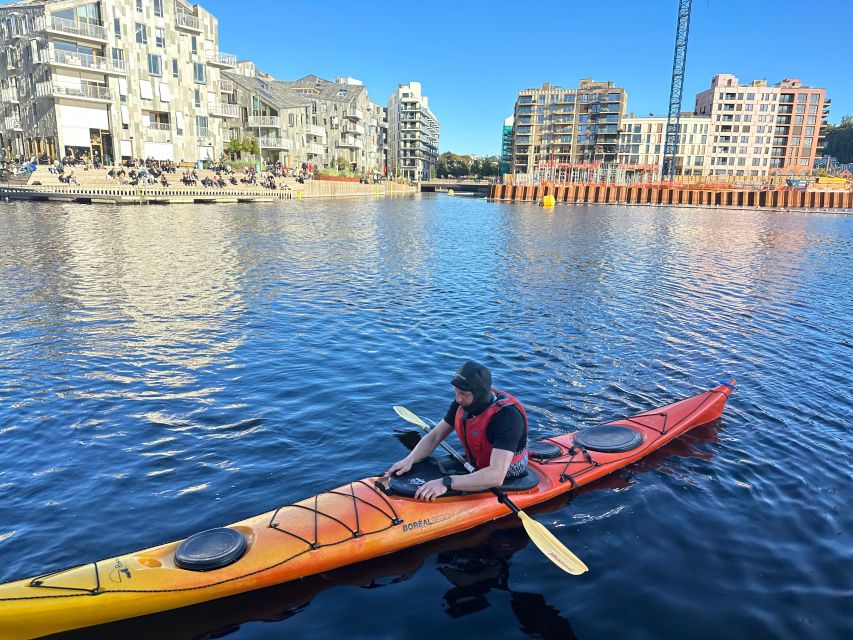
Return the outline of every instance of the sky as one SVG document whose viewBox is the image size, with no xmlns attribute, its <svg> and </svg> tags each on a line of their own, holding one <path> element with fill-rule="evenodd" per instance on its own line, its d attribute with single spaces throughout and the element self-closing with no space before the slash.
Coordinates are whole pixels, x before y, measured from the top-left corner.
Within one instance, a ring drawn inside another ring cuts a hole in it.
<svg viewBox="0 0 853 640">
<path fill-rule="evenodd" d="M 373 101 L 384 105 L 398 84 L 419 81 L 441 126 L 440 150 L 462 154 L 499 155 L 503 119 L 511 115 L 518 91 L 548 83 L 573 89 L 581 78 L 612 82 L 628 91 L 628 110 L 637 114 L 666 115 L 670 89 L 678 0 L 612 0 L 605 2 L 566 0 L 536 0 L 532 2 L 464 0 L 366 3 L 349 1 L 287 2 L 280 0 L 202 0 L 198 3 L 219 18 L 220 50 L 255 61 L 259 68 L 280 79 L 292 80 L 312 73 L 331 80 L 340 75 L 363 80 Z M 832 102 L 829 123 L 838 123 L 844 114 L 853 114 L 853 69 L 851 65 L 849 0 L 693 0 L 682 110 L 692 111 L 695 95 L 709 87 L 712 75 L 731 72 L 743 82 L 764 78 L 771 85 L 787 77 L 797 77 L 810 86 L 825 87 Z"/>
</svg>

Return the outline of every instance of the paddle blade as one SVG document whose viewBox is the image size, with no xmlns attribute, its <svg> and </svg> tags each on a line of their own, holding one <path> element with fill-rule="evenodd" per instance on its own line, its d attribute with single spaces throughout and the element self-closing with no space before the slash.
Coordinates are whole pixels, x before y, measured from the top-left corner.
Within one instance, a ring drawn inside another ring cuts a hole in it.
<svg viewBox="0 0 853 640">
<path fill-rule="evenodd" d="M 579 575 L 588 571 L 588 567 L 541 524 L 527 516 L 522 510 L 518 514 L 530 538 L 543 553 L 557 566 L 568 573 L 574 575 Z"/>
<path fill-rule="evenodd" d="M 405 407 L 396 405 L 392 407 L 396 413 L 402 418 L 407 421 L 418 426 L 427 431 L 429 431 L 428 425 L 419 417 Z"/>
</svg>

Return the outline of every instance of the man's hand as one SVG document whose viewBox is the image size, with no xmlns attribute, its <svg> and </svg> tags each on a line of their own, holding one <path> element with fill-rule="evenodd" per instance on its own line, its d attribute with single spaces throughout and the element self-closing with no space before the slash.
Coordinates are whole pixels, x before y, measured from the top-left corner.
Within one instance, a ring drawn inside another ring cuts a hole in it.
<svg viewBox="0 0 853 640">
<path fill-rule="evenodd" d="M 416 492 L 414 497 L 419 500 L 432 501 L 446 493 L 448 489 L 444 484 L 442 479 L 435 479 L 437 480 L 432 480 L 420 486 Z"/>
<path fill-rule="evenodd" d="M 395 475 L 401 475 L 406 473 L 411 470 L 412 464 L 411 458 L 407 457 L 396 462 L 382 475 L 388 477 Z"/>
</svg>

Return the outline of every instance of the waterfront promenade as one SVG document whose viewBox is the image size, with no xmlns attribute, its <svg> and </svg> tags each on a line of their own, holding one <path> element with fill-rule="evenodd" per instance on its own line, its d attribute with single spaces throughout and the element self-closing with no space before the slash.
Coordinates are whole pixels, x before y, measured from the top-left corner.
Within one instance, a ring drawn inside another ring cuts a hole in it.
<svg viewBox="0 0 853 640">
<path fill-rule="evenodd" d="M 227 184 L 222 187 L 187 186 L 179 180 L 180 173 L 169 175 L 169 186 L 165 187 L 158 183 L 150 185 L 129 185 L 107 177 L 108 169 L 92 169 L 75 173 L 79 185 L 60 183 L 58 175 L 51 173 L 41 165 L 25 182 L 0 183 L 0 198 L 23 200 L 62 201 L 102 204 L 161 204 L 271 202 L 294 199 L 378 196 L 393 195 L 411 195 L 417 192 L 417 186 L 385 180 L 375 184 L 364 184 L 353 182 L 310 180 L 300 183 L 294 178 L 276 178 L 276 190 L 257 185 Z M 196 170 L 199 183 L 206 178 L 216 176 L 214 170 Z"/>
</svg>

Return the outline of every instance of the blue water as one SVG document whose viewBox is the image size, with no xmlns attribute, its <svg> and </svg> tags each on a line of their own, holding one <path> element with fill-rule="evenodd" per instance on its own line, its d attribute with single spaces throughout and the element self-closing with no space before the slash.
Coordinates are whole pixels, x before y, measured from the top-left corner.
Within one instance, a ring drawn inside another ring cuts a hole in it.
<svg viewBox="0 0 853 640">
<path fill-rule="evenodd" d="M 532 546 L 514 518 L 432 545 L 303 582 L 76 637 L 260 638 L 295 637 L 399 638 L 406 637 L 673 638 L 853 638 L 853 512 L 850 508 L 853 329 L 853 218 L 839 215 L 645 207 L 536 207 L 439 196 L 410 199 L 308 201 L 263 205 L 136 207 L 0 203 L 0 580 L 17 578 L 189 536 L 381 471 L 404 454 L 405 424 L 390 409 L 395 403 L 438 419 L 451 399 L 450 377 L 462 359 L 475 358 L 491 366 L 496 383 L 517 395 L 529 410 L 533 438 L 583 428 L 697 393 L 730 376 L 739 382 L 721 422 L 698 429 L 645 461 L 532 513 L 592 568 L 583 578 L 564 575 Z"/>
</svg>

